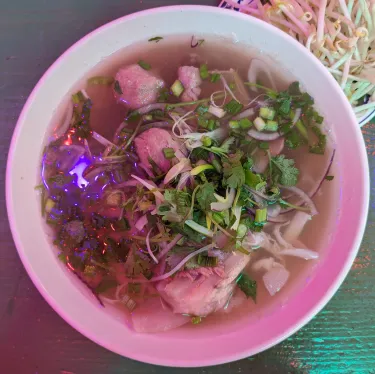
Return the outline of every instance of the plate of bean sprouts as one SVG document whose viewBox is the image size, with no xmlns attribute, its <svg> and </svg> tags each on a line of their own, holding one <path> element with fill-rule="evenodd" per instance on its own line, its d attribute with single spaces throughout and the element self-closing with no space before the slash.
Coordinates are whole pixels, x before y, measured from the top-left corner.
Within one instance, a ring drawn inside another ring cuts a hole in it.
<svg viewBox="0 0 375 374">
<path fill-rule="evenodd" d="M 375 30 L 375 2 L 371 0 L 232 0 L 222 0 L 218 6 L 241 12 L 257 18 L 271 24 L 287 33 L 311 51 L 331 73 L 343 90 L 352 106 L 361 127 L 375 116 L 375 54 L 374 50 Z"/>
</svg>

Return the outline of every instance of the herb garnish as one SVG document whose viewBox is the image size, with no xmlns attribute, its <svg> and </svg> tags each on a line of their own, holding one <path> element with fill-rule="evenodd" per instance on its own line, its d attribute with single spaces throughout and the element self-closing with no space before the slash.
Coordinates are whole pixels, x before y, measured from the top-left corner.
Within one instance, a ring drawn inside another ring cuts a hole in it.
<svg viewBox="0 0 375 374">
<path fill-rule="evenodd" d="M 251 297 L 256 303 L 257 289 L 257 282 L 253 280 L 247 275 L 245 273 L 241 273 L 237 279 L 236 282 L 238 286 L 245 294 L 247 298 Z"/>
<path fill-rule="evenodd" d="M 155 42 L 157 43 L 163 39 L 163 37 L 157 36 L 152 38 L 151 38 L 147 41 L 151 42 Z"/>
<path fill-rule="evenodd" d="M 151 70 L 151 65 L 146 62 L 142 60 L 139 60 L 138 63 L 139 66 L 145 70 Z"/>
<path fill-rule="evenodd" d="M 272 168 L 272 178 L 275 183 L 279 183 L 286 186 L 293 186 L 297 184 L 299 174 L 299 170 L 295 167 L 295 163 L 293 159 L 286 159 L 284 154 L 271 158 L 270 166 L 272 164 L 277 167 Z"/>
</svg>

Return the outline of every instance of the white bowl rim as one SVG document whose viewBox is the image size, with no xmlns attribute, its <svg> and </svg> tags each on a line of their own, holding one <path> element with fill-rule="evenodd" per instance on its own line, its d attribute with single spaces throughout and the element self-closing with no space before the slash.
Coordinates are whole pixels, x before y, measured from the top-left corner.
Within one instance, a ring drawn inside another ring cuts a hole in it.
<svg viewBox="0 0 375 374">
<path fill-rule="evenodd" d="M 36 275 L 31 268 L 24 251 L 23 246 L 15 227 L 15 218 L 13 214 L 11 181 L 12 169 L 12 161 L 18 137 L 26 115 L 29 110 L 34 98 L 43 84 L 46 77 L 53 73 L 56 67 L 71 52 L 92 37 L 100 33 L 108 27 L 146 14 L 173 11 L 177 9 L 181 11 L 186 10 L 194 10 L 198 11 L 229 14 L 227 10 L 217 7 L 194 5 L 176 5 L 144 10 L 136 13 L 124 16 L 105 24 L 86 35 L 74 44 L 59 57 L 48 69 L 40 79 L 29 96 L 22 110 L 16 125 L 9 149 L 6 174 L 6 201 L 9 221 L 11 230 L 18 252 L 23 264 L 35 286 L 54 310 L 66 321 L 78 331 L 91 340 L 113 352 L 124 355 L 124 353 L 100 341 L 89 331 L 84 330 L 71 316 L 67 315 L 64 311 L 46 291 Z M 187 358 L 178 362 L 172 360 L 165 360 L 149 356 L 140 352 L 139 354 L 125 356 L 132 359 L 157 365 L 185 367 L 198 367 L 222 364 L 242 359 L 263 351 L 279 343 L 289 337 L 310 321 L 331 299 L 346 277 L 357 254 L 366 227 L 367 215 L 369 204 L 369 167 L 364 141 L 359 149 L 359 159 L 364 167 L 363 174 L 363 195 L 361 211 L 366 213 L 359 218 L 358 228 L 354 240 L 354 245 L 337 277 L 321 299 L 298 321 L 283 333 L 274 337 L 260 346 L 253 347 L 245 352 L 239 352 L 223 358 L 219 357 L 207 360 L 203 359 L 192 362 Z M 274 29 L 288 39 L 290 44 L 294 44 L 295 48 L 305 49 L 291 37 L 270 25 L 257 19 L 248 17 L 244 14 L 237 12 L 231 12 L 231 17 L 242 17 L 249 22 L 262 23 L 262 27 Z M 335 79 L 324 68 L 326 79 Z M 357 137 L 362 135 L 358 126 L 356 126 Z M 357 122 L 353 112 L 351 122 Z M 338 92 L 340 96 L 345 97 L 343 93 Z"/>
</svg>

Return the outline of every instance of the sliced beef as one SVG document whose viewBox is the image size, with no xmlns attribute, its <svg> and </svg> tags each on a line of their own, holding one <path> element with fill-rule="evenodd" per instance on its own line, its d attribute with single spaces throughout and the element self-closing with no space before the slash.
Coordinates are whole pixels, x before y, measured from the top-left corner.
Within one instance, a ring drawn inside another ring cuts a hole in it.
<svg viewBox="0 0 375 374">
<path fill-rule="evenodd" d="M 181 146 L 178 142 L 174 140 L 169 132 L 163 129 L 152 128 L 140 134 L 135 140 L 135 144 L 137 153 L 142 164 L 146 167 L 150 169 L 152 168 L 149 161 L 149 158 L 153 160 L 162 171 L 165 172 L 169 170 L 171 166 L 170 160 L 166 159 L 163 152 L 163 148 L 174 148 L 176 156 L 183 157 L 183 155 L 180 150 Z"/>
<path fill-rule="evenodd" d="M 163 332 L 184 325 L 190 321 L 189 317 L 173 313 L 167 306 L 163 304 L 160 298 L 150 298 L 143 303 L 136 307 L 132 314 L 133 327 L 136 332 L 143 333 L 152 333 Z"/>
<path fill-rule="evenodd" d="M 210 275 L 206 277 L 202 275 L 195 278 L 187 277 L 175 277 L 171 280 L 159 282 L 157 286 L 159 293 L 163 298 L 172 308 L 173 312 L 201 316 L 205 316 L 222 308 L 228 300 L 235 287 L 235 279 L 247 264 L 251 256 L 233 252 L 224 260 L 224 275 L 220 276 L 214 272 Z"/>
<path fill-rule="evenodd" d="M 161 88 L 165 87 L 165 82 L 159 78 L 155 76 L 150 72 L 145 70 L 138 65 L 134 64 L 120 69 L 117 73 L 115 78 L 118 83 L 119 88 L 115 86 L 115 93 L 116 97 L 131 109 L 136 109 L 146 105 L 151 104 L 156 102 Z"/>
<path fill-rule="evenodd" d="M 201 92 L 200 86 L 202 82 L 200 75 L 199 69 L 195 67 L 191 66 L 183 66 L 178 69 L 178 78 L 181 82 L 184 87 L 184 91 L 181 97 L 182 101 L 186 102 L 193 101 L 197 100 Z"/>
</svg>

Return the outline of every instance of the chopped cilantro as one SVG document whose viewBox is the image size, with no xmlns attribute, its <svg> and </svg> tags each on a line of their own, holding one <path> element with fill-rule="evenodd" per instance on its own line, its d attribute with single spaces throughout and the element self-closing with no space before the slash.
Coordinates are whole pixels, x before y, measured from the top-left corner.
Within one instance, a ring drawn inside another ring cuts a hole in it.
<svg viewBox="0 0 375 374">
<path fill-rule="evenodd" d="M 171 228 L 173 232 L 176 232 L 187 237 L 190 240 L 197 243 L 201 244 L 202 242 L 205 238 L 205 236 L 192 229 L 188 226 L 183 224 L 173 223 L 168 226 Z"/>
<path fill-rule="evenodd" d="M 238 151 L 234 154 L 228 155 L 228 159 L 223 162 L 223 173 L 224 177 L 223 184 L 233 188 L 238 188 L 242 186 L 245 182 L 245 173 L 241 161 L 243 154 L 241 151 Z"/>
<path fill-rule="evenodd" d="M 325 178 L 327 181 L 332 181 L 334 178 L 334 176 L 327 175 Z"/>
<path fill-rule="evenodd" d="M 289 98 L 285 98 L 281 103 L 279 107 L 279 111 L 284 114 L 289 114 L 291 107 L 291 99 Z"/>
<path fill-rule="evenodd" d="M 285 142 L 286 146 L 290 149 L 295 149 L 302 145 L 304 142 L 301 138 L 300 134 L 294 129 L 293 129 L 288 133 L 286 134 L 285 138 Z"/>
<path fill-rule="evenodd" d="M 264 187 L 268 184 L 263 180 L 263 179 L 261 175 L 253 173 L 251 170 L 245 170 L 245 182 L 248 186 L 257 191 L 259 191 Z"/>
<path fill-rule="evenodd" d="M 251 208 L 256 204 L 252 199 L 252 193 L 247 189 L 243 187 L 241 189 L 237 203 L 238 206 L 241 206 L 247 208 Z"/>
<path fill-rule="evenodd" d="M 316 126 L 312 126 L 311 129 L 317 137 L 318 139 L 317 143 L 314 143 L 316 144 L 310 146 L 310 153 L 319 154 L 324 154 L 327 140 L 326 139 L 326 135 L 323 134 L 321 130 Z"/>
<path fill-rule="evenodd" d="M 253 280 L 248 276 L 244 273 L 241 273 L 237 279 L 236 282 L 238 286 L 245 294 L 247 298 L 251 297 L 254 301 L 256 301 L 257 289 L 257 282 Z"/>
<path fill-rule="evenodd" d="M 166 201 L 167 201 L 171 204 L 176 206 L 176 212 L 179 214 L 186 214 L 189 208 L 191 203 L 190 198 L 190 194 L 186 192 L 178 190 L 172 189 L 167 189 L 164 193 L 164 197 Z"/>
<path fill-rule="evenodd" d="M 136 277 L 140 275 L 141 274 L 145 275 L 146 277 L 149 276 L 150 272 L 150 263 L 144 259 L 139 256 L 139 255 L 134 253 L 134 249 L 133 252 L 128 255 L 133 255 L 133 260 L 130 264 L 126 269 L 126 275 L 129 277 Z"/>
<path fill-rule="evenodd" d="M 299 170 L 295 167 L 295 163 L 293 159 L 286 159 L 284 155 L 279 155 L 271 158 L 271 164 L 275 166 L 272 170 L 272 180 L 286 186 L 292 186 L 296 185 L 298 178 L 299 174 Z"/>
<path fill-rule="evenodd" d="M 214 196 L 215 190 L 215 186 L 211 183 L 206 183 L 202 185 L 201 186 L 197 193 L 196 198 L 198 203 L 200 207 L 203 211 L 210 211 L 210 205 L 211 203 L 216 201 L 216 199 Z"/>
</svg>

